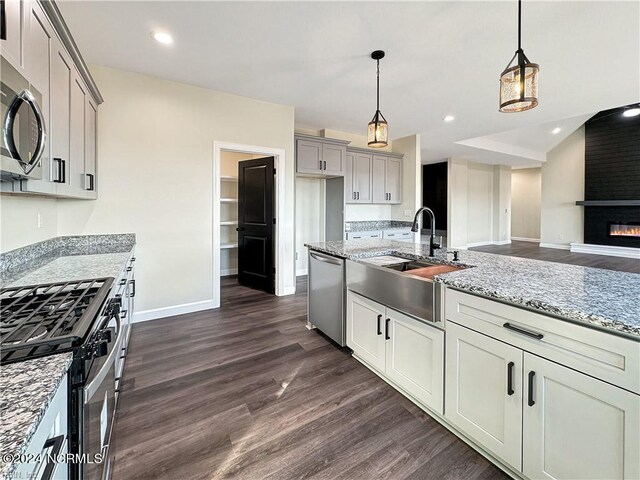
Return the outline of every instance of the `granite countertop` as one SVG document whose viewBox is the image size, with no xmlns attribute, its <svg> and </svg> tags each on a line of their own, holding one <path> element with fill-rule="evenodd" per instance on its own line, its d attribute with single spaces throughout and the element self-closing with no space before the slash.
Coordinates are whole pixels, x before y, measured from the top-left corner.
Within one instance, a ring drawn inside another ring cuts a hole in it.
<svg viewBox="0 0 640 480">
<path fill-rule="evenodd" d="M 6 456 L 18 455 L 25 452 L 30 441 L 67 372 L 72 360 L 71 352 L 2 366 L 0 372 L 0 390 L 2 394 L 0 401 L 0 479 L 10 478 L 18 466 L 18 462 L 6 462 Z"/>
<path fill-rule="evenodd" d="M 42 284 L 73 280 L 110 277 L 117 278 L 125 267 L 135 245 L 135 234 L 116 234 L 63 237 L 58 237 L 4 253 L 0 255 L 0 283 L 1 287 Z M 63 353 L 38 359 L 19 362 L 2 366 L 0 370 L 0 454 L 19 454 L 25 451 L 61 381 L 69 368 L 72 358 L 72 353 Z M 16 465 L 0 461 L 0 479 L 10 477 Z"/>
<path fill-rule="evenodd" d="M 384 230 L 395 229 L 407 229 L 412 227 L 412 222 L 408 221 L 388 220 L 376 220 L 372 221 L 351 221 L 345 223 L 345 231 L 353 231 L 351 232 L 366 231 Z"/>
<path fill-rule="evenodd" d="M 308 248 L 346 259 L 354 260 L 381 255 L 396 255 L 425 260 L 436 263 L 474 267 L 436 276 L 435 279 L 449 286 L 545 313 L 581 324 L 592 326 L 638 340 L 640 339 L 640 275 L 631 273 L 470 251 L 462 250 L 459 254 L 459 262 L 453 262 L 446 249 L 436 250 L 436 257 L 428 257 L 428 245 L 416 244 L 376 239 L 341 241 L 305 244 Z"/>
<path fill-rule="evenodd" d="M 114 234 L 112 235 L 98 235 L 58 237 L 5 253 L 0 255 L 0 287 L 40 284 L 63 281 L 110 277 L 117 277 L 124 267 L 135 245 L 135 234 Z"/>
</svg>

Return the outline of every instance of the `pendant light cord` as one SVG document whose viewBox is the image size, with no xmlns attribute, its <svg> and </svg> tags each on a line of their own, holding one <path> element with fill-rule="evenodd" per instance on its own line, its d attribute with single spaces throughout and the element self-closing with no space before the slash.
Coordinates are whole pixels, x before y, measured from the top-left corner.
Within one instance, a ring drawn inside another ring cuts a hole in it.
<svg viewBox="0 0 640 480">
<path fill-rule="evenodd" d="M 518 0 L 518 51 L 521 51 L 521 0 Z"/>
<path fill-rule="evenodd" d="M 377 60 L 377 111 L 379 111 L 379 81 L 380 73 L 379 64 L 379 60 Z"/>
</svg>

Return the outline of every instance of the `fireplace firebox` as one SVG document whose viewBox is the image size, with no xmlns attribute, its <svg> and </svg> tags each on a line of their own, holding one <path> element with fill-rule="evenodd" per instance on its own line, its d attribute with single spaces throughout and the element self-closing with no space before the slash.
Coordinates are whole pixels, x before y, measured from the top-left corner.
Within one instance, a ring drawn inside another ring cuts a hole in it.
<svg viewBox="0 0 640 480">
<path fill-rule="evenodd" d="M 608 224 L 608 235 L 611 237 L 629 237 L 640 238 L 640 222 L 614 222 L 610 221 Z"/>
</svg>

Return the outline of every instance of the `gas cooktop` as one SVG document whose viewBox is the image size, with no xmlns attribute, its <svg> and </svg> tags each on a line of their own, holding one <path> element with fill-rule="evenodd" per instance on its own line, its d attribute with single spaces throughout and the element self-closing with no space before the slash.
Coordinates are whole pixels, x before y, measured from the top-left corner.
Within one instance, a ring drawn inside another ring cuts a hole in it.
<svg viewBox="0 0 640 480">
<path fill-rule="evenodd" d="M 7 288 L 0 289 L 0 363 L 5 364 L 68 351 L 82 344 L 90 332 L 95 321 L 98 317 L 113 282 L 113 277 Z"/>
</svg>

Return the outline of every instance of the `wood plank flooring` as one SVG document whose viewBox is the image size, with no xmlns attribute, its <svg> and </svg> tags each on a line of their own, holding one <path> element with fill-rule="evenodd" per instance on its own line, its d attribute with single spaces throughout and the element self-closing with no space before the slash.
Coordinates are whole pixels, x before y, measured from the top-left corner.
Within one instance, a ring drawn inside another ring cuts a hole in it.
<svg viewBox="0 0 640 480">
<path fill-rule="evenodd" d="M 640 261 L 635 259 L 591 254 L 575 253 L 565 250 L 539 247 L 538 243 L 518 241 L 512 241 L 511 244 L 503 245 L 492 245 L 472 248 L 469 250 L 498 254 L 571 264 L 599 268 L 636 273 L 640 273 Z"/>
<path fill-rule="evenodd" d="M 301 277 L 295 296 L 277 297 L 241 287 L 230 281 L 222 282 L 222 308 L 133 325 L 113 441 L 115 459 L 112 479 L 277 479 L 504 479 L 508 477 L 354 359 L 316 331 L 306 330 L 306 278 Z"/>
</svg>

